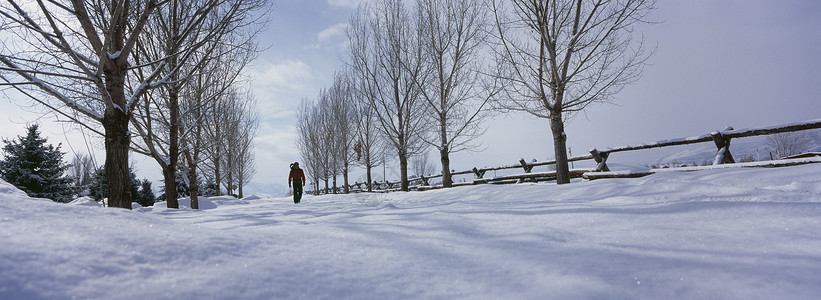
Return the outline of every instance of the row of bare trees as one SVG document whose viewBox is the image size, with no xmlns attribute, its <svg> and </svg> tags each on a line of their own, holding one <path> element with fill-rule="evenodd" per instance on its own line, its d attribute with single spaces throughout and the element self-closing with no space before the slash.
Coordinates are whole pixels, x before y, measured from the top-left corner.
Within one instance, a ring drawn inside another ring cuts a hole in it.
<svg viewBox="0 0 821 300">
<path fill-rule="evenodd" d="M 344 70 L 337 77 L 344 77 L 344 96 L 332 96 L 340 93 L 336 87 L 322 92 L 314 104 L 303 104 L 300 119 L 300 148 L 306 161 L 352 156 L 333 146 L 323 147 L 308 143 L 312 135 L 321 140 L 337 129 L 353 130 L 355 147 L 371 181 L 371 168 L 379 164 L 370 160 L 386 152 L 396 156 L 399 163 L 402 190 L 408 191 L 408 160 L 432 147 L 439 152 L 444 187 L 451 187 L 450 153 L 478 148 L 476 141 L 485 130 L 481 126 L 490 108 L 500 112 L 522 111 L 550 121 L 559 183 L 569 183 L 566 143 L 565 122 L 593 103 L 611 101 L 619 90 L 638 79 L 652 52 L 646 48 L 643 40 L 633 40 L 635 24 L 646 22 L 655 2 L 651 0 L 538 1 L 520 0 L 419 0 L 413 1 L 387 0 L 362 4 L 351 17 L 347 32 L 349 40 Z M 327 98 L 344 98 L 356 113 L 345 124 L 337 123 L 319 135 L 317 116 L 336 108 L 325 102 Z M 314 163 L 309 171 L 317 179 L 328 179 L 347 169 L 332 164 Z"/>
<path fill-rule="evenodd" d="M 330 88 L 321 90 L 315 101 L 303 100 L 298 110 L 297 146 L 303 159 L 303 164 L 316 188 L 315 192 L 319 191 L 320 181 L 324 182 L 326 193 L 330 189 L 329 180 L 331 181 L 333 191 L 337 191 L 337 178 L 342 174 L 346 193 L 349 184 L 348 171 L 353 161 L 353 152 L 355 138 L 357 113 L 353 101 L 350 78 L 344 73 L 339 73 L 334 75 L 334 82 Z"/>
<path fill-rule="evenodd" d="M 443 170 L 450 170 L 450 153 L 475 148 L 471 144 L 482 132 L 480 126 L 486 106 L 492 95 L 485 86 L 490 77 L 480 75 L 479 55 L 485 43 L 488 15 L 479 1 L 432 1 L 418 1 L 413 10 L 406 7 L 402 1 L 385 1 L 362 5 L 351 18 L 348 30 L 349 44 L 346 67 L 336 74 L 333 85 L 320 93 L 315 101 L 302 103 L 299 117 L 299 149 L 316 186 L 323 179 L 327 191 L 329 179 L 333 180 L 333 190 L 336 191 L 336 177 L 342 174 L 347 188 L 349 164 L 354 162 L 366 169 L 367 182 L 372 183 L 372 169 L 382 163 L 386 152 L 395 154 L 399 162 L 403 190 L 408 190 L 408 165 L 411 158 L 424 152 L 431 146 L 438 149 Z M 450 186 L 450 176 L 446 176 L 445 185 Z"/>
<path fill-rule="evenodd" d="M 177 208 L 176 175 L 181 169 L 187 171 L 189 182 L 196 192 L 196 170 L 214 170 L 213 181 L 220 183 L 228 167 L 228 190 L 248 179 L 254 168 L 238 167 L 237 157 L 249 157 L 250 143 L 256 124 L 239 74 L 257 52 L 255 38 L 261 29 L 268 4 L 266 0 L 148 0 L 142 1 L 110 0 L 37 1 L 12 1 L 0 3 L 0 32 L 4 39 L 0 60 L 0 84 L 24 95 L 52 111 L 60 117 L 68 119 L 103 137 L 106 156 L 104 169 L 108 179 L 109 206 L 131 208 L 128 166 L 130 150 L 150 156 L 161 166 L 165 180 L 165 193 L 169 208 Z M 194 194 L 192 206 L 197 205 Z"/>
</svg>

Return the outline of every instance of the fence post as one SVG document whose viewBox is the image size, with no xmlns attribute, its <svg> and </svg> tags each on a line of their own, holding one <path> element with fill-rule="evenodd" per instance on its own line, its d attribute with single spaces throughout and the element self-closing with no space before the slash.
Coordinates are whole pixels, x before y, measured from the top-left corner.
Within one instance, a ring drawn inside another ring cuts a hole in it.
<svg viewBox="0 0 821 300">
<path fill-rule="evenodd" d="M 599 172 L 603 172 L 610 171 L 609 167 L 606 165 L 606 161 L 609 156 L 609 152 L 600 152 L 595 148 L 594 148 L 589 151 L 593 157 L 597 164 L 596 170 Z"/>
<path fill-rule="evenodd" d="M 474 173 L 477 179 L 482 179 L 484 174 L 485 174 L 486 170 L 478 170 L 475 166 L 472 170 Z"/>
<path fill-rule="evenodd" d="M 526 163 L 526 162 L 522 157 L 519 162 L 520 162 L 525 172 L 526 173 L 530 173 L 532 169 L 534 166 L 531 164 Z"/>
<path fill-rule="evenodd" d="M 711 135 L 715 144 L 718 149 L 716 156 L 714 160 L 713 165 L 717 165 L 727 163 L 736 163 L 729 149 L 730 145 L 730 138 L 726 137 L 719 131 L 711 132 Z M 733 130 L 733 127 L 728 127 L 724 130 Z"/>
</svg>

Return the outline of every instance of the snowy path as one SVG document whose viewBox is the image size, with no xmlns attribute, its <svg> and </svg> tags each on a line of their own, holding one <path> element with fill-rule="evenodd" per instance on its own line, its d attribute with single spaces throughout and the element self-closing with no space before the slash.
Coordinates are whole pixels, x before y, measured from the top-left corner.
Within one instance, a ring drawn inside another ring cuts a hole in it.
<svg viewBox="0 0 821 300">
<path fill-rule="evenodd" d="M 297 206 L 287 198 L 252 200 L 212 199 L 203 203 L 201 211 L 169 210 L 157 207 L 139 212 L 55 204 L 0 195 L 0 258 L 0 299 L 34 298 L 159 299 L 451 299 L 565 299 L 569 298 L 664 299 L 814 299 L 821 295 L 821 165 L 773 169 L 743 169 L 657 174 L 643 178 L 602 180 L 556 186 L 551 184 L 489 185 L 423 192 L 307 197 Z"/>
</svg>

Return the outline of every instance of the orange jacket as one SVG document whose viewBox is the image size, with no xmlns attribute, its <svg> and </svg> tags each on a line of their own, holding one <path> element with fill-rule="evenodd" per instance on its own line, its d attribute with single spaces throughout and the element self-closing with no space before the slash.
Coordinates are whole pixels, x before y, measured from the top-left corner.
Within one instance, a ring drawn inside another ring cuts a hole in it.
<svg viewBox="0 0 821 300">
<path fill-rule="evenodd" d="M 300 168 L 296 167 L 290 171 L 288 182 L 289 186 L 291 185 L 292 179 L 294 183 L 303 183 L 307 180 L 305 180 L 305 176 L 303 170 Z"/>
</svg>

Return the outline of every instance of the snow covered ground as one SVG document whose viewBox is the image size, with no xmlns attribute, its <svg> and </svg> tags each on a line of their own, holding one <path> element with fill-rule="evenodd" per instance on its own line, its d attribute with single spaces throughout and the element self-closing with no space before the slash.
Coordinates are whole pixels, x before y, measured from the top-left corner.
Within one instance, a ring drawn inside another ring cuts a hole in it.
<svg viewBox="0 0 821 300">
<path fill-rule="evenodd" d="M 297 206 L 288 198 L 241 200 L 217 197 L 202 201 L 200 210 L 170 210 L 159 206 L 131 211 L 101 208 L 85 200 L 71 206 L 30 198 L 0 181 L 0 299 L 455 299 L 819 299 L 821 289 L 821 164 L 771 169 L 722 169 L 693 172 L 664 172 L 637 179 L 605 179 L 558 186 L 548 183 L 499 186 L 485 185 L 423 192 L 307 197 Z"/>
</svg>

